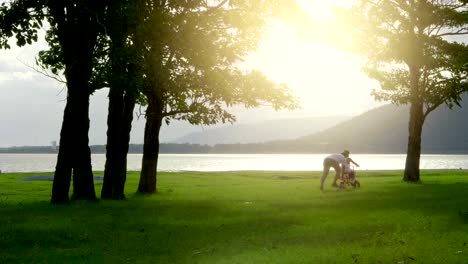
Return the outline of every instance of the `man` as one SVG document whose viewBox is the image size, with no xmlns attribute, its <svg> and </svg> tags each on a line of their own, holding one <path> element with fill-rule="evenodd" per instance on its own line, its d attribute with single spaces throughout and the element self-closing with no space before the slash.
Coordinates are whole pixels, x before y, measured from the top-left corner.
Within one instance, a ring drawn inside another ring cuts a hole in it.
<svg viewBox="0 0 468 264">
<path fill-rule="evenodd" d="M 342 173 L 341 167 L 347 165 L 347 159 L 354 164 L 359 167 L 360 166 L 351 159 L 349 157 L 350 152 L 348 150 L 344 150 L 341 154 L 333 154 L 325 158 L 323 164 L 323 176 L 322 174 L 320 189 L 323 190 L 324 182 L 329 173 L 330 168 L 332 167 L 335 171 L 335 176 L 334 181 L 332 185 L 334 187 L 338 187 L 337 183 L 336 182 L 340 177 Z"/>
</svg>

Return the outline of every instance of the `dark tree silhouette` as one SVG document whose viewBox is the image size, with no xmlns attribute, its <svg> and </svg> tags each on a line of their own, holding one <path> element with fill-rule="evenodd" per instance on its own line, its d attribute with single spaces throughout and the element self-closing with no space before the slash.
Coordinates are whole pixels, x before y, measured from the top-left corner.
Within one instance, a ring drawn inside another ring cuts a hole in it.
<svg viewBox="0 0 468 264">
<path fill-rule="evenodd" d="M 403 181 L 416 182 L 420 181 L 420 174 L 419 167 L 420 163 L 422 128 L 426 117 L 435 109 L 444 103 L 451 107 L 462 99 L 460 95 L 468 90 L 467 76 L 468 46 L 464 43 L 454 41 L 454 37 L 468 35 L 468 10 L 467 1 L 444 0 L 436 1 L 403 1 L 399 0 L 379 1 L 367 1 L 363 0 L 353 8 L 352 17 L 357 34 L 357 42 L 362 45 L 359 50 L 369 59 L 365 69 L 370 77 L 380 82 L 382 90 L 374 91 L 373 95 L 379 100 L 391 101 L 396 104 L 410 104 L 409 132 L 406 162 Z"/>
<path fill-rule="evenodd" d="M 100 29 L 95 46 L 92 60 L 93 64 L 93 71 L 89 81 L 90 92 L 109 86 L 109 102 L 106 161 L 103 186 L 101 192 L 101 198 L 110 199 L 124 199 L 124 187 L 126 179 L 126 158 L 130 136 L 131 124 L 133 117 L 133 111 L 139 94 L 138 87 L 141 82 L 141 75 L 139 71 L 141 62 L 136 55 L 139 41 L 137 41 L 135 31 L 138 24 L 138 16 L 135 10 L 139 1 L 120 0 L 110 2 L 103 15 L 98 21 Z M 49 49 L 39 53 L 38 64 L 45 70 L 49 70 L 54 74 L 63 72 L 65 68 L 63 60 L 63 47 L 58 38 L 58 28 L 53 25 L 46 36 L 49 43 Z"/>
<path fill-rule="evenodd" d="M 52 192 L 52 203 L 60 203 L 67 202 L 71 175 L 73 171 L 73 192 L 72 199 L 85 199 L 92 200 L 96 199 L 94 188 L 88 135 L 89 127 L 89 97 L 93 90 L 90 84 L 90 80 L 93 68 L 94 52 L 99 32 L 103 28 L 99 21 L 103 16 L 107 1 L 74 1 L 50 0 L 46 2 L 50 15 L 48 19 L 51 26 L 56 28 L 57 38 L 61 48 L 65 75 L 67 82 L 67 98 L 61 132 L 59 150 Z"/>
<path fill-rule="evenodd" d="M 137 32 L 138 25 L 142 23 L 139 19 L 141 18 L 137 11 L 143 9 L 144 1 L 140 0 L 136 1 L 123 0 L 119 1 L 113 1 L 108 8 L 106 18 L 106 26 L 110 41 L 110 48 L 109 57 L 110 65 L 107 72 L 108 83 L 110 88 L 109 92 L 108 129 L 107 133 L 106 160 L 103 185 L 101 193 L 101 198 L 114 199 L 125 199 L 124 191 L 126 176 L 127 155 L 129 147 L 131 125 L 133 118 L 133 111 L 139 96 L 139 92 L 142 78 L 141 65 L 141 56 L 138 56 L 142 48 L 140 38 Z"/>
<path fill-rule="evenodd" d="M 19 0 L 12 1 L 7 4 L 2 4 L 1 14 L 2 20 L 2 36 L 9 37 L 15 34 L 19 46 L 37 40 L 37 29 L 42 25 L 42 21 L 45 17 L 51 26 L 48 36 L 48 40 L 56 41 L 60 47 L 51 50 L 60 53 L 54 57 L 60 60 L 53 62 L 58 65 L 52 69 L 62 68 L 67 81 L 67 98 L 60 137 L 60 142 L 52 192 L 51 203 L 65 203 L 69 201 L 69 192 L 72 173 L 73 175 L 73 192 L 72 199 L 81 199 L 96 200 L 94 188 L 90 149 L 88 145 L 89 115 L 89 96 L 93 90 L 90 84 L 90 80 L 93 69 L 94 52 L 99 33 L 103 28 L 99 20 L 103 17 L 107 1 L 99 1 L 83 0 L 79 1 L 65 0 Z M 6 39 L 2 39 L 3 46 L 7 47 Z"/>
<path fill-rule="evenodd" d="M 247 53 L 255 49 L 266 19 L 273 13 L 281 1 L 235 1 L 218 0 L 214 1 L 194 1 L 190 2 L 168 1 L 148 1 L 146 9 L 139 13 L 147 17 L 141 28 L 144 38 L 144 84 L 143 91 L 147 105 L 142 167 L 138 192 L 153 193 L 157 191 L 157 168 L 159 149 L 159 132 L 163 122 L 169 123 L 171 119 L 185 120 L 193 124 L 211 125 L 220 122 L 234 122 L 236 117 L 229 113 L 227 107 L 235 105 L 243 105 L 247 107 L 256 107 L 263 103 L 270 104 L 277 109 L 295 107 L 295 101 L 285 86 L 273 84 L 260 73 L 255 71 L 246 72 L 238 69 L 237 65 Z"/>
<path fill-rule="evenodd" d="M 103 198 L 123 199 L 126 174 L 126 160 L 133 109 L 141 86 L 147 104 L 144 154 L 139 189 L 143 192 L 155 192 L 157 160 L 159 149 L 159 131 L 163 121 L 168 122 L 172 119 L 186 120 L 193 124 L 213 124 L 219 122 L 232 122 L 236 119 L 225 108 L 239 103 L 251 108 L 267 102 L 276 108 L 295 107 L 295 101 L 284 86 L 272 84 L 261 73 L 241 71 L 235 67 L 248 52 L 254 49 L 259 38 L 265 18 L 278 11 L 277 7 L 286 1 L 205 1 L 189 2 L 141 0 L 137 1 L 117 1 L 93 3 L 86 1 L 43 1 L 23 0 L 29 7 L 15 9 L 29 15 L 28 21 L 32 21 L 31 6 L 37 4 L 36 12 L 44 10 L 51 26 L 46 37 L 51 49 L 40 53 L 38 63 L 48 68 L 55 74 L 63 71 L 67 80 L 68 94 L 63 123 L 52 197 L 53 204 L 67 202 L 72 171 L 74 176 L 74 199 L 95 199 L 87 134 L 89 127 L 88 113 L 89 96 L 95 89 L 105 86 L 110 87 L 109 100 L 107 159 L 103 188 L 101 194 Z M 30 39 L 18 34 L 18 41 L 30 43 Z"/>
</svg>

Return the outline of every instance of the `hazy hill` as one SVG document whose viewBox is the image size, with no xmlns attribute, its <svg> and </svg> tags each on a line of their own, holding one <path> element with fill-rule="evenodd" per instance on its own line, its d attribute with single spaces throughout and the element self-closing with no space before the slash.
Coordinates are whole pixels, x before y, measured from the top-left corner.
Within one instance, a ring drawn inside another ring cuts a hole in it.
<svg viewBox="0 0 468 264">
<path fill-rule="evenodd" d="M 219 128 L 207 129 L 203 131 L 192 133 L 168 142 L 177 143 L 205 144 L 209 145 L 222 144 L 253 143 L 287 139 L 292 139 L 311 134 L 335 125 L 350 118 L 348 117 L 338 116 L 336 117 L 316 117 L 292 119 L 285 119 L 265 121 L 249 124 L 237 124 L 224 126 Z"/>
<path fill-rule="evenodd" d="M 335 125 L 339 118 L 320 118 L 279 120 L 247 125 L 238 125 L 206 130 L 202 133 L 196 133 L 192 134 L 193 141 L 188 144 L 179 144 L 169 143 L 161 144 L 161 153 L 335 153 L 347 148 L 353 153 L 406 153 L 409 110 L 407 106 L 386 105 L 371 110 L 358 116 L 351 118 L 340 117 L 346 120 Z M 466 97 L 462 108 L 456 107 L 452 110 L 443 105 L 430 114 L 423 127 L 422 144 L 422 152 L 428 154 L 440 153 L 445 154 L 468 153 L 468 97 Z M 49 147 L 18 147 L 0 149 L 0 152 L 15 153 L 48 153 L 56 152 Z M 130 145 L 130 153 L 142 153 L 142 144 Z M 105 153 L 104 145 L 90 147 L 94 153 Z M 216 144 L 212 146 L 204 145 L 216 142 L 263 142 L 261 143 L 248 143 Z M 300 136 L 295 139 L 268 140 L 275 137 L 284 138 L 293 137 L 302 133 L 310 135 Z M 315 133 L 310 131 L 322 129 L 328 125 L 328 128 Z M 196 135 L 200 137 L 197 143 Z"/>
<path fill-rule="evenodd" d="M 334 152 L 343 150 L 344 148 L 349 149 L 353 152 L 371 152 L 394 153 L 400 153 L 405 149 L 407 133 L 408 117 L 408 107 L 399 107 L 392 105 L 386 105 L 372 110 L 318 133 L 297 139 L 294 143 L 299 145 L 306 146 L 314 150 Z"/>
<path fill-rule="evenodd" d="M 457 107 L 451 110 L 444 106 L 429 115 L 423 130 L 423 151 L 427 153 L 468 153 L 468 96 L 463 97 L 465 101 L 462 105 L 462 108 Z"/>
<path fill-rule="evenodd" d="M 294 145 L 303 146 L 307 146 L 312 149 L 316 149 L 334 151 L 339 151 L 345 148 L 349 149 L 354 152 L 367 153 L 406 153 L 408 132 L 409 110 L 408 106 L 402 106 L 386 105 L 367 112 L 361 115 L 339 124 L 333 127 L 315 134 L 300 138 L 292 142 Z M 462 108 L 456 107 L 451 110 L 445 106 L 441 106 L 429 115 L 423 127 L 422 144 L 422 149 L 423 153 L 468 153 L 468 113 L 468 98 L 465 97 L 465 101 Z"/>
</svg>

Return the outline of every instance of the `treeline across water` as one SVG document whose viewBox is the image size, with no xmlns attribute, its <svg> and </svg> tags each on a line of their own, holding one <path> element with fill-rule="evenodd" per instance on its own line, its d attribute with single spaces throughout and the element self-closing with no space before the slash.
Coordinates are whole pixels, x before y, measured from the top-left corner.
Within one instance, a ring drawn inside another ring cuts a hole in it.
<svg viewBox="0 0 468 264">
<path fill-rule="evenodd" d="M 214 145 L 190 144 L 162 143 L 160 146 L 160 153 L 165 154 L 303 154 L 326 153 L 338 153 L 342 150 L 343 146 L 336 144 L 309 144 L 302 142 L 279 141 L 277 142 L 242 144 L 220 144 Z M 393 147 L 378 145 L 361 145 L 348 146 L 353 153 L 370 154 L 405 154 L 404 146 L 393 146 Z M 33 154 L 54 154 L 58 152 L 58 148 L 54 148 L 50 146 L 22 146 L 18 147 L 0 148 L 0 153 Z M 423 154 L 468 154 L 468 149 L 462 146 L 459 148 L 440 148 L 429 146 L 423 149 Z M 129 153 L 134 154 L 143 154 L 143 144 L 129 144 Z M 106 145 L 90 145 L 92 154 L 106 154 Z"/>
<path fill-rule="evenodd" d="M 171 154 L 210 154 L 233 153 L 314 153 L 333 152 L 335 147 L 317 145 L 313 147 L 309 146 L 291 144 L 290 142 L 286 143 L 280 142 L 276 142 L 272 143 L 230 144 L 203 145 L 201 144 L 191 144 L 187 143 L 183 144 L 171 143 L 161 143 L 159 151 L 160 153 Z M 38 153 L 51 154 L 58 153 L 58 149 L 50 146 L 21 146 L 17 147 L 0 148 L 0 153 L 12 153 L 25 154 L 30 153 L 34 154 Z M 128 153 L 135 154 L 139 154 L 143 153 L 143 144 L 130 144 Z M 92 153 L 97 154 L 102 154 L 106 153 L 106 145 L 91 145 L 90 148 Z M 391 152 L 394 153 L 402 153 L 400 152 Z"/>
</svg>

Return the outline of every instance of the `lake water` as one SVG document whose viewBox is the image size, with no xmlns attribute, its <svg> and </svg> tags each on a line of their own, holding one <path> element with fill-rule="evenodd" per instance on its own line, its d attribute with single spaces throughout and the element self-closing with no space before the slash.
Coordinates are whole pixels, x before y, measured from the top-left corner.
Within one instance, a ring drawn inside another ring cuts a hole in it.
<svg viewBox="0 0 468 264">
<path fill-rule="evenodd" d="M 322 170 L 323 158 L 328 154 L 212 154 L 161 154 L 158 167 L 158 171 L 225 171 L 248 170 L 270 170 L 293 171 Z M 0 169 L 4 172 L 49 172 L 54 171 L 56 160 L 56 154 L 0 154 Z M 405 159 L 406 155 L 400 154 L 393 155 L 381 154 L 356 154 L 351 156 L 355 161 L 361 165 L 360 170 L 394 170 L 404 169 Z M 468 169 L 468 155 L 422 155 L 421 160 L 421 169 Z M 128 154 L 128 170 L 140 170 L 142 154 Z M 105 158 L 105 154 L 92 154 L 93 170 L 104 170 Z"/>
</svg>

